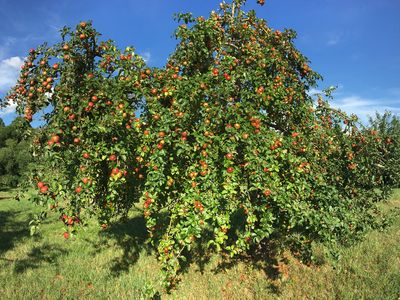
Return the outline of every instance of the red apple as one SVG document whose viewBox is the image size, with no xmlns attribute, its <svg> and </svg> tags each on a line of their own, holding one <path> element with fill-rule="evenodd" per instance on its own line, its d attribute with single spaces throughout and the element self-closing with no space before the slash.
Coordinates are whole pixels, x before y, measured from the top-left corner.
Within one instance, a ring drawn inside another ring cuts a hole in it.
<svg viewBox="0 0 400 300">
<path fill-rule="evenodd" d="M 264 194 L 264 195 L 268 197 L 269 196 L 271 195 L 271 190 L 267 189 L 263 192 Z"/>
<path fill-rule="evenodd" d="M 60 141 L 60 137 L 58 135 L 54 135 L 53 137 L 52 135 L 51 141 L 52 139 L 53 143 L 58 143 Z"/>
<path fill-rule="evenodd" d="M 229 160 L 233 159 L 233 154 L 232 153 L 228 153 L 224 156 Z"/>
<path fill-rule="evenodd" d="M 230 79 L 231 81 L 231 76 L 229 74 L 225 73 L 224 74 L 225 79 L 229 81 Z"/>
<path fill-rule="evenodd" d="M 293 132 L 292 135 L 293 138 L 297 137 L 299 134 L 298 132 Z"/>
</svg>

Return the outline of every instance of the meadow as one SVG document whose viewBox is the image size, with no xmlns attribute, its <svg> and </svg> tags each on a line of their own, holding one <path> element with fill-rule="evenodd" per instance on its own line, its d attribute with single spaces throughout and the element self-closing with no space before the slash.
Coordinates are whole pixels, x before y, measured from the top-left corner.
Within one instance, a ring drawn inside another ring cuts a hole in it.
<svg viewBox="0 0 400 300">
<path fill-rule="evenodd" d="M 194 263 L 188 266 L 178 287 L 167 295 L 160 286 L 159 264 L 146 243 L 146 232 L 144 220 L 139 210 L 133 212 L 128 219 L 104 230 L 94 222 L 74 238 L 65 240 L 62 235 L 64 231 L 62 223 L 57 221 L 57 215 L 51 216 L 46 220 L 37 236 L 31 237 L 28 224 L 38 207 L 25 200 L 17 201 L 12 198 L 16 190 L 0 191 L 0 299 L 215 299 L 396 299 L 400 299 L 400 190 L 396 190 L 389 201 L 382 204 L 385 212 L 391 220 L 391 225 L 384 230 L 368 232 L 364 240 L 353 246 L 339 249 L 340 260 L 336 262 L 326 257 L 322 248 L 317 258 L 320 263 L 309 266 L 302 264 L 287 252 L 279 258 L 272 258 L 265 261 L 242 260 L 223 262 L 216 255 L 203 264 Z"/>
</svg>

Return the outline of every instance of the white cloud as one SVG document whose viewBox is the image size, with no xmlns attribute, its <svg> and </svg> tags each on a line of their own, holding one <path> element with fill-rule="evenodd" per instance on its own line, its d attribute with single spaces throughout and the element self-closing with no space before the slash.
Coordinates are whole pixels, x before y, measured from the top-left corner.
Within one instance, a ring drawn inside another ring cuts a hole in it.
<svg viewBox="0 0 400 300">
<path fill-rule="evenodd" d="M 19 74 L 20 68 L 24 62 L 24 59 L 20 57 L 16 56 L 10 58 L 4 59 L 0 61 L 0 92 L 4 92 L 8 90 L 11 86 L 15 84 Z"/>
<path fill-rule="evenodd" d="M 7 92 L 8 89 L 15 84 L 19 74 L 20 68 L 24 62 L 23 58 L 16 56 L 15 57 L 11 57 L 0 61 L 0 93 Z M 0 110 L 0 118 L 10 114 L 15 113 L 16 103 L 12 102 L 5 108 Z"/>
<path fill-rule="evenodd" d="M 0 117 L 3 117 L 8 115 L 11 114 L 15 113 L 16 106 L 17 106 L 15 102 L 11 102 L 6 108 L 0 110 Z"/>
</svg>

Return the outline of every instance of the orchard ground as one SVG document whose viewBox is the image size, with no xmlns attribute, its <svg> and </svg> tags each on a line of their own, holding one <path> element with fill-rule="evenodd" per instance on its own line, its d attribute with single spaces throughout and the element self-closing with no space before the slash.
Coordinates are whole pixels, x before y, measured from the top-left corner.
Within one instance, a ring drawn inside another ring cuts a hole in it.
<svg viewBox="0 0 400 300">
<path fill-rule="evenodd" d="M 12 198 L 15 190 L 0 193 L 0 293 L 2 299 L 147 299 L 155 298 L 170 299 L 368 299 L 399 299 L 400 295 L 400 189 L 394 192 L 390 201 L 382 204 L 385 212 L 393 219 L 393 223 L 384 231 L 371 231 L 362 242 L 351 247 L 340 249 L 341 259 L 337 264 L 325 258 L 321 251 L 320 265 L 306 266 L 298 262 L 288 253 L 277 260 L 273 258 L 267 262 L 242 261 L 222 264 L 216 255 L 203 265 L 191 264 L 183 275 L 183 280 L 171 294 L 164 294 L 160 285 L 159 265 L 154 256 L 147 253 L 145 224 L 140 211 L 132 212 L 128 220 L 103 230 L 94 224 L 76 238 L 65 240 L 62 234 L 64 230 L 61 222 L 55 222 L 56 216 L 51 217 L 42 225 L 40 236 L 30 237 L 28 223 L 38 208 L 26 200 L 16 201 Z"/>
</svg>

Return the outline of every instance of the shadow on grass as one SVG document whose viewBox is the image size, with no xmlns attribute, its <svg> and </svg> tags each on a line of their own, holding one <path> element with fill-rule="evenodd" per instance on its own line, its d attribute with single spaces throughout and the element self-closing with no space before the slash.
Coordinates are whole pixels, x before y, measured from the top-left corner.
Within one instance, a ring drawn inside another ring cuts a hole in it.
<svg viewBox="0 0 400 300">
<path fill-rule="evenodd" d="M 114 258 L 111 262 L 111 274 L 114 276 L 118 276 L 125 272 L 128 272 L 130 267 L 138 261 L 140 253 L 144 251 L 149 254 L 151 252 L 151 248 L 145 243 L 148 236 L 145 220 L 143 216 L 134 216 L 136 217 L 126 219 L 114 224 L 101 232 L 100 235 L 100 241 L 93 245 L 95 249 L 94 253 L 99 253 L 104 249 L 108 248 L 111 242 L 118 248 L 123 250 L 123 254 L 121 256 Z"/>
<path fill-rule="evenodd" d="M 31 214 L 21 210 L 10 210 L 8 211 L 0 211 L 0 255 L 1 259 L 9 263 L 13 263 L 14 272 L 21 273 L 29 269 L 35 269 L 40 267 L 42 263 L 49 263 L 54 264 L 60 256 L 65 254 L 67 251 L 52 245 L 47 244 L 34 247 L 23 258 L 19 258 L 15 260 L 10 260 L 1 256 L 6 252 L 13 249 L 16 246 L 21 243 L 26 239 L 30 238 L 29 225 L 29 220 L 33 218 Z M 34 239 L 36 240 L 41 239 L 37 235 Z"/>
<path fill-rule="evenodd" d="M 247 253 L 232 258 L 226 253 L 221 255 L 222 259 L 212 271 L 216 274 L 232 268 L 236 266 L 240 263 L 250 266 L 255 269 L 262 271 L 270 282 L 268 287 L 271 292 L 277 295 L 281 295 L 280 286 L 280 279 L 287 277 L 287 265 L 288 261 L 281 256 L 282 245 L 278 242 L 279 238 L 275 240 L 272 236 L 269 240 L 252 246 Z M 210 261 L 212 257 L 212 253 L 205 246 L 209 240 L 213 238 L 214 233 L 210 231 L 203 231 L 201 239 L 197 240 L 191 252 L 185 251 L 186 261 L 182 267 L 182 272 L 187 272 L 191 264 L 199 266 L 199 271 L 203 274 L 206 266 Z M 246 215 L 243 209 L 239 208 L 235 213 L 231 214 L 231 228 L 228 232 L 228 239 L 233 243 L 238 239 L 238 233 L 244 230 L 246 223 Z"/>
<path fill-rule="evenodd" d="M 24 220 L 22 221 L 18 221 L 18 216 L 22 213 L 18 211 L 0 211 L 0 255 L 1 255 L 11 249 L 14 248 L 15 244 L 22 240 L 30 235 L 28 225 L 28 221 Z"/>
<path fill-rule="evenodd" d="M 0 188 L 0 201 L 3 200 L 9 200 L 14 198 L 15 194 L 15 190 L 10 188 Z"/>
<path fill-rule="evenodd" d="M 255 245 L 251 248 L 248 254 L 240 255 L 233 259 L 229 257 L 225 257 L 221 263 L 213 270 L 216 273 L 232 268 L 240 262 L 251 266 L 255 269 L 263 271 L 266 278 L 270 280 L 267 287 L 273 293 L 277 295 L 281 294 L 279 279 L 286 276 L 285 265 L 289 262 L 285 259 L 282 259 L 281 255 L 279 255 L 280 249 L 278 245 L 276 245 L 273 240 L 257 245 Z"/>
<path fill-rule="evenodd" d="M 152 247 L 146 243 L 148 236 L 145 219 L 142 215 L 119 221 L 100 233 L 100 239 L 94 242 L 90 241 L 95 249 L 93 254 L 99 253 L 111 246 L 117 249 L 122 249 L 122 254 L 112 260 L 110 269 L 113 276 L 119 276 L 123 273 L 129 271 L 130 267 L 138 261 L 140 254 L 144 252 L 148 254 L 152 253 Z M 278 281 L 282 275 L 282 266 L 286 263 L 279 259 L 278 251 L 278 246 L 273 243 L 270 243 L 251 250 L 249 255 L 238 256 L 237 258 L 231 259 L 227 257 L 220 262 L 217 267 L 212 270 L 215 273 L 223 272 L 224 270 L 232 268 L 239 263 L 245 263 L 263 271 L 268 279 L 272 281 L 269 288 L 272 292 L 278 295 L 281 294 Z M 184 253 L 187 258 L 186 262 L 182 263 L 182 272 L 184 273 L 188 271 L 191 265 L 196 265 L 201 273 L 204 274 L 205 268 L 210 262 L 213 255 L 205 245 L 214 232 L 203 232 L 203 237 L 195 242 L 191 251 Z"/>
<path fill-rule="evenodd" d="M 94 246 L 94 255 L 112 247 L 117 250 L 122 250 L 122 254 L 112 260 L 110 269 L 113 276 L 119 276 L 123 273 L 129 271 L 130 267 L 138 261 L 141 253 L 152 254 L 152 247 L 146 243 L 148 236 L 145 219 L 141 214 L 118 222 L 113 224 L 106 229 L 100 232 L 100 239 L 95 241 L 86 240 Z M 244 263 L 252 266 L 257 269 L 262 270 L 267 278 L 271 280 L 269 288 L 272 292 L 278 295 L 281 293 L 278 280 L 284 275 L 285 271 L 284 267 L 286 262 L 279 257 L 279 245 L 271 242 L 267 244 L 259 245 L 250 251 L 248 255 L 243 255 L 233 259 L 226 257 L 212 270 L 215 274 L 234 267 L 239 263 Z M 197 266 L 203 275 L 206 267 L 211 261 L 213 254 L 205 245 L 214 232 L 203 232 L 203 237 L 195 242 L 191 251 L 185 251 L 184 254 L 187 258 L 186 262 L 182 262 L 182 272 L 186 273 L 193 264 Z"/>
<path fill-rule="evenodd" d="M 14 266 L 14 271 L 17 273 L 22 273 L 30 269 L 34 269 L 39 268 L 45 263 L 46 263 L 58 266 L 58 260 L 61 256 L 66 255 L 68 251 L 54 245 L 46 244 L 45 245 L 41 245 L 37 247 L 33 247 L 27 255 L 27 258 L 16 260 Z"/>
</svg>

